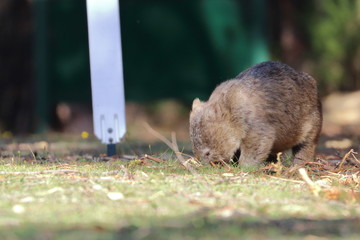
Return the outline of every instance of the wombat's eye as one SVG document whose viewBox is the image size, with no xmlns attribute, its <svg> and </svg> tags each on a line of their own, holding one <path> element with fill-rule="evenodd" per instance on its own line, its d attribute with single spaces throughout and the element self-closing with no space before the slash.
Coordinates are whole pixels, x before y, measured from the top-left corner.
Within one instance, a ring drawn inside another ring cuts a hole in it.
<svg viewBox="0 0 360 240">
<path fill-rule="evenodd" d="M 210 152 L 206 152 L 205 155 L 206 157 L 210 156 Z"/>
</svg>

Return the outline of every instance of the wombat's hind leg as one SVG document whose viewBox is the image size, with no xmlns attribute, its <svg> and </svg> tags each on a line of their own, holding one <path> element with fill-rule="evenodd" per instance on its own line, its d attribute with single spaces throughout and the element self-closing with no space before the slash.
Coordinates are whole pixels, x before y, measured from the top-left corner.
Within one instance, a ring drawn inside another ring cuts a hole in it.
<svg viewBox="0 0 360 240">
<path fill-rule="evenodd" d="M 294 158 L 294 164 L 304 164 L 302 163 L 313 161 L 315 151 L 316 143 L 313 141 L 309 141 L 311 142 L 307 142 L 299 144 L 292 148 L 292 150 Z"/>
<path fill-rule="evenodd" d="M 319 137 L 321 126 L 321 117 L 320 117 L 315 120 L 318 120 L 313 123 L 313 126 L 311 130 L 305 140 L 301 143 L 293 147 L 292 150 L 294 158 L 294 164 L 302 164 L 306 162 L 310 162 L 314 160 L 314 156 L 316 147 Z"/>
</svg>

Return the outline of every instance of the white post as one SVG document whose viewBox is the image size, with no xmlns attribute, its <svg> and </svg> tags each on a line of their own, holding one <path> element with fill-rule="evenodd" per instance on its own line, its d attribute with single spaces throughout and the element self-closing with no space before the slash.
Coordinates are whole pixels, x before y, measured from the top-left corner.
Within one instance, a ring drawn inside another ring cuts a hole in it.
<svg viewBox="0 0 360 240">
<path fill-rule="evenodd" d="M 108 144 L 108 155 L 115 155 L 115 144 L 119 142 L 126 132 L 125 109 L 124 87 L 123 80 L 123 71 L 121 42 L 120 21 L 119 0 L 87 0 L 87 12 L 88 26 L 89 48 L 91 75 L 92 97 L 93 110 L 94 130 L 95 135 L 100 139 L 103 144 Z"/>
</svg>

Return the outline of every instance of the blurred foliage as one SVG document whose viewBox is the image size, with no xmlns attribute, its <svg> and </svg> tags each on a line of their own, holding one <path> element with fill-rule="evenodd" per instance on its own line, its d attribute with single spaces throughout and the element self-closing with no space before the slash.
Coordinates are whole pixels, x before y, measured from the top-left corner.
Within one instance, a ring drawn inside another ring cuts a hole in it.
<svg viewBox="0 0 360 240">
<path fill-rule="evenodd" d="M 217 84 L 236 75 L 249 66 L 262 61 L 268 60 L 268 52 L 265 35 L 265 17 L 266 4 L 264 0 L 248 1 L 224 0 L 198 1 L 188 0 L 176 1 L 159 0 L 155 1 L 141 0 L 122 0 L 121 5 L 122 38 L 126 100 L 145 102 L 170 98 L 179 100 L 190 104 L 195 97 L 205 100 Z"/>
<path fill-rule="evenodd" d="M 194 97 L 206 99 L 217 84 L 236 75 L 249 66 L 270 58 L 284 62 L 295 68 L 311 73 L 320 82 L 320 90 L 323 95 L 336 91 L 360 90 L 360 0 L 252 0 L 190 0 L 178 1 L 156 0 L 121 0 L 121 17 L 125 83 L 127 100 L 145 103 L 167 99 L 176 99 L 189 105 Z M 81 103 L 90 107 L 91 99 L 87 37 L 85 0 L 74 1 L 70 0 L 0 0 L 0 133 L 10 129 L 14 134 L 32 132 L 38 127 L 52 122 L 51 127 L 56 125 L 56 106 L 60 103 Z"/>
<path fill-rule="evenodd" d="M 320 88 L 327 92 L 331 92 L 337 90 L 344 90 L 349 91 L 359 89 L 360 85 L 360 0 L 330 0 L 326 1 L 316 1 L 312 20 L 308 22 L 308 26 L 311 38 L 312 50 L 312 59 L 314 63 L 313 69 L 321 84 Z"/>
</svg>

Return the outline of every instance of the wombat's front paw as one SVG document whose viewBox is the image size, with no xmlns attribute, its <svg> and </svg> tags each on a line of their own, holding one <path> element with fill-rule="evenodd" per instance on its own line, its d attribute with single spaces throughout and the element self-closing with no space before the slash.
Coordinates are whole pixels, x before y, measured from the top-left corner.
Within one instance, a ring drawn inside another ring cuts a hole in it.
<svg viewBox="0 0 360 240">
<path fill-rule="evenodd" d="M 240 156 L 239 163 L 239 167 L 243 169 L 244 170 L 255 170 L 259 168 L 261 164 L 261 160 L 259 160 L 252 158 L 247 158 Z"/>
</svg>

